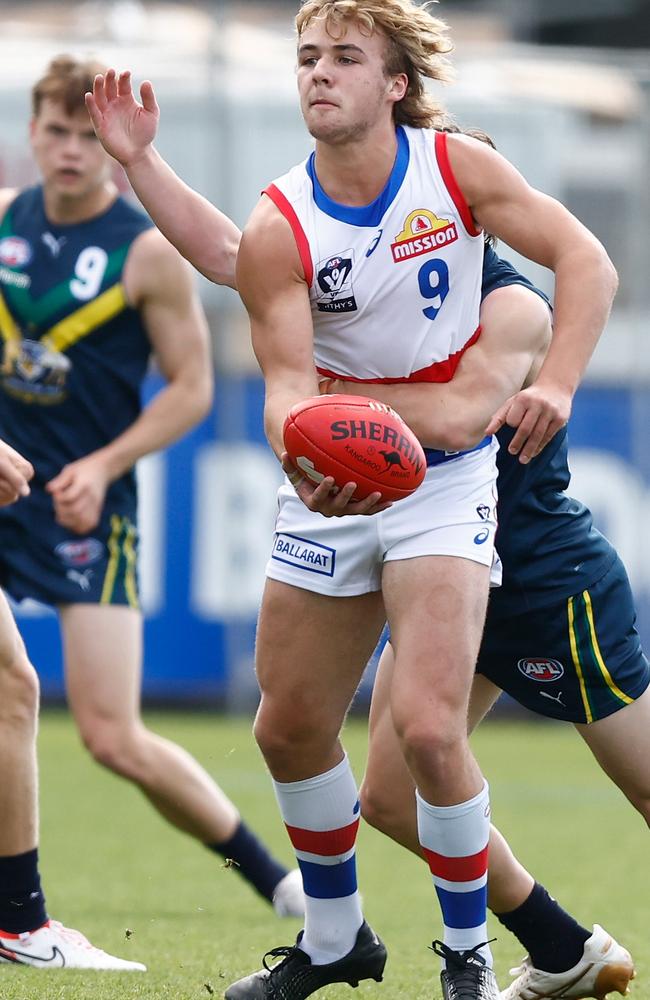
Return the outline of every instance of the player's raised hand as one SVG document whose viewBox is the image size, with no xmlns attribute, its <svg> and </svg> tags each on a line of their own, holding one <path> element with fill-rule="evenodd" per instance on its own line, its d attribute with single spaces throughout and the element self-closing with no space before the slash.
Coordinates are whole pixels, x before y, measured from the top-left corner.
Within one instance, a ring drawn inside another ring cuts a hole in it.
<svg viewBox="0 0 650 1000">
<path fill-rule="evenodd" d="M 21 455 L 6 443 L 0 440 L 0 506 L 6 506 L 16 501 L 21 497 L 29 495 L 30 489 L 28 484 L 34 474 L 34 470 L 31 464 Z"/>
<path fill-rule="evenodd" d="M 132 91 L 130 70 L 117 75 L 115 69 L 108 69 L 105 75 L 95 76 L 92 93 L 85 94 L 86 105 L 95 131 L 107 152 L 126 167 L 137 159 L 152 142 L 156 134 L 159 117 L 159 110 L 151 83 L 147 81 L 143 82 L 140 89 L 141 105 L 136 99 Z"/>
<path fill-rule="evenodd" d="M 526 464 L 540 453 L 558 431 L 567 423 L 571 413 L 572 395 L 567 389 L 559 386 L 537 382 L 510 397 L 493 416 L 486 430 L 486 434 L 495 434 L 504 424 L 517 429 L 508 448 L 511 454 L 518 455 L 522 464 Z"/>
</svg>

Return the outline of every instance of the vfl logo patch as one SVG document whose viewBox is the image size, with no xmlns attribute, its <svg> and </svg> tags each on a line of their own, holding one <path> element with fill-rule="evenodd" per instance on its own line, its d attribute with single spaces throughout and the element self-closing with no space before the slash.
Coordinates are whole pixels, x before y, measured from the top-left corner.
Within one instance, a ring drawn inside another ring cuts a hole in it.
<svg viewBox="0 0 650 1000">
<path fill-rule="evenodd" d="M 43 404 L 58 403 L 66 398 L 66 385 L 71 363 L 67 357 L 57 351 L 49 350 L 42 342 L 25 339 L 20 341 L 10 340 L 6 342 L 2 364 L 0 368 L 0 380 L 5 390 L 11 395 L 30 403 L 34 402 Z"/>
<path fill-rule="evenodd" d="M 458 236 L 456 225 L 453 221 L 446 219 L 441 219 L 434 213 L 425 209 L 413 211 L 407 218 L 403 230 L 395 237 L 395 241 L 391 246 L 393 261 L 396 263 L 434 251 L 457 240 Z"/>
<path fill-rule="evenodd" d="M 319 311 L 335 313 L 357 311 L 357 305 L 354 295 L 352 280 L 352 272 L 354 260 L 354 252 L 351 248 L 339 254 L 335 255 L 320 262 L 317 267 L 317 293 L 316 304 Z"/>
<path fill-rule="evenodd" d="M 101 559 L 104 553 L 104 544 L 96 538 L 91 537 L 79 540 L 72 540 L 60 543 L 55 548 L 55 553 L 65 565 L 74 568 L 89 566 Z"/>
<path fill-rule="evenodd" d="M 31 261 L 33 255 L 31 246 L 27 240 L 17 236 L 7 236 L 0 240 L 0 262 L 10 267 L 14 267 L 18 268 L 23 267 Z"/>
<path fill-rule="evenodd" d="M 306 571 L 326 576 L 333 577 L 335 566 L 335 550 L 329 547 L 301 537 L 285 533 L 277 533 L 275 539 L 271 556 L 274 560 L 285 563 Z"/>
<path fill-rule="evenodd" d="M 559 661 L 552 659 L 540 657 L 524 658 L 519 660 L 517 665 L 520 672 L 528 679 L 541 683 L 546 683 L 555 681 L 561 678 L 564 674 L 564 667 Z"/>
<path fill-rule="evenodd" d="M 481 520 L 485 521 L 489 519 L 490 515 L 490 507 L 484 504 L 481 504 L 476 507 L 477 513 Z"/>
</svg>

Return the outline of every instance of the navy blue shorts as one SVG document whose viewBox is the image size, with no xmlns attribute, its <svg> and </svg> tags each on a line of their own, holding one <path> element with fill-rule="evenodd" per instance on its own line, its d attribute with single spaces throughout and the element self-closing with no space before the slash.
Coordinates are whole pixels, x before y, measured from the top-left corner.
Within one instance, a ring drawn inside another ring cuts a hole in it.
<svg viewBox="0 0 650 1000">
<path fill-rule="evenodd" d="M 12 516 L 11 509 L 2 512 L 0 519 L 0 585 L 16 602 L 29 598 L 54 606 L 73 603 L 139 605 L 137 569 L 138 535 L 134 512 L 126 514 L 105 509 L 97 528 L 88 536 L 77 535 L 58 525 L 54 520 L 43 513 L 38 517 Z"/>
<path fill-rule="evenodd" d="M 635 625 L 636 617 L 633 598 L 625 568 L 618 555 L 609 571 L 591 587 L 569 598 L 521 615 L 500 618 L 490 606 L 476 670 L 536 714 L 574 723 L 590 723 L 606 717 L 638 698 L 650 684 L 650 667 L 642 649 Z"/>
</svg>

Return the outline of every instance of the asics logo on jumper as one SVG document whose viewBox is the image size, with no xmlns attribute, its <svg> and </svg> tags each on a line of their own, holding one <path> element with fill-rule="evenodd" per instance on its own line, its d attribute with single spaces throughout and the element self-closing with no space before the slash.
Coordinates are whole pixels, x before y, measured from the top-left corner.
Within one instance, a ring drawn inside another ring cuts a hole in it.
<svg viewBox="0 0 650 1000">
<path fill-rule="evenodd" d="M 0 962 L 4 961 L 19 964 L 28 964 L 41 963 L 55 967 L 65 967 L 65 959 L 62 953 L 58 947 L 52 946 L 50 955 L 39 956 L 31 952 L 22 952 L 15 948 L 9 949 L 0 945 Z M 29 962 L 22 962 L 23 958 Z"/>
<path fill-rule="evenodd" d="M 380 229 L 378 233 L 373 240 L 370 245 L 366 253 L 366 258 L 369 258 L 374 252 L 379 244 L 383 233 L 383 229 Z"/>
</svg>

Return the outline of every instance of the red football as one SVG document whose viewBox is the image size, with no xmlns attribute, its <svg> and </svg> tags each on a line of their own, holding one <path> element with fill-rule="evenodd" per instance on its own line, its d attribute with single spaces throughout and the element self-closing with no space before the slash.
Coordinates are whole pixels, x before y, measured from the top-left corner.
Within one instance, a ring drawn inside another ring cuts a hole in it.
<svg viewBox="0 0 650 1000">
<path fill-rule="evenodd" d="M 325 476 L 333 477 L 338 488 L 349 482 L 358 483 L 353 499 L 360 500 L 379 490 L 385 501 L 396 501 L 412 494 L 423 480 L 426 470 L 426 460 L 420 443 L 399 415 L 387 405 L 371 398 L 339 394 L 310 397 L 293 406 L 286 418 L 283 431 L 285 448 L 294 463 L 306 477 L 318 484 Z"/>
</svg>

